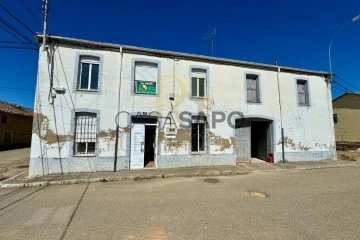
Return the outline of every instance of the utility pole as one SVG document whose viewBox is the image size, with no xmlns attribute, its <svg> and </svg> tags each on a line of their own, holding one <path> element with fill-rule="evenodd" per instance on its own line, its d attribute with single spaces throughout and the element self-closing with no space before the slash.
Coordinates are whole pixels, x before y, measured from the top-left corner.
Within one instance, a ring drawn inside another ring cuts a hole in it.
<svg viewBox="0 0 360 240">
<path fill-rule="evenodd" d="M 44 18 L 43 29 L 43 46 L 42 44 L 43 51 L 45 50 L 47 29 L 47 25 L 48 11 L 48 0 L 43 0 L 43 7 L 42 5 L 43 9 Z"/>
</svg>

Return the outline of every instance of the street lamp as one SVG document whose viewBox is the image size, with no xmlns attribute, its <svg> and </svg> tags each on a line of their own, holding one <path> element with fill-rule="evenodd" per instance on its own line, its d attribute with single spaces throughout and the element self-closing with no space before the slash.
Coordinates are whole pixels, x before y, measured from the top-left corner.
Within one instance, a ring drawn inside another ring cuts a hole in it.
<svg viewBox="0 0 360 240">
<path fill-rule="evenodd" d="M 331 54 L 331 50 L 333 42 L 336 36 L 341 32 L 347 27 L 352 24 L 360 20 L 360 14 L 358 15 L 357 16 L 353 18 L 351 22 L 349 22 L 340 28 L 333 36 L 330 43 L 329 48 L 329 53 L 328 51 L 329 57 L 330 74 L 330 82 L 332 82 L 332 78 L 333 74 L 332 71 Z"/>
</svg>

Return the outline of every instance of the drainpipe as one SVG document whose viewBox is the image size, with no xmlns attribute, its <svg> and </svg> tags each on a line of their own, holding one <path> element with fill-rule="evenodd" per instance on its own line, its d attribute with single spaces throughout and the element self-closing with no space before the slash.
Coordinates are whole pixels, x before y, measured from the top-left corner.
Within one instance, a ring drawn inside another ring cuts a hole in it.
<svg viewBox="0 0 360 240">
<path fill-rule="evenodd" d="M 118 113 L 120 112 L 120 102 L 121 90 L 122 74 L 123 50 L 122 45 L 120 48 L 120 70 L 119 75 L 120 73 L 119 80 L 118 97 L 117 110 L 116 117 L 118 117 Z M 116 126 L 116 132 L 115 147 L 114 164 L 114 172 L 116 172 L 117 166 L 118 148 L 119 127 L 119 124 L 117 120 L 115 118 Z"/>
<path fill-rule="evenodd" d="M 280 118 L 281 128 L 282 150 L 282 162 L 285 163 L 285 159 L 284 142 L 284 136 L 283 119 L 282 111 L 281 100 L 281 95 L 279 79 L 279 75 L 281 70 L 280 67 L 278 67 L 277 72 L 277 80 L 279 99 Z M 277 59 L 276 61 L 276 66 L 277 64 Z"/>
</svg>

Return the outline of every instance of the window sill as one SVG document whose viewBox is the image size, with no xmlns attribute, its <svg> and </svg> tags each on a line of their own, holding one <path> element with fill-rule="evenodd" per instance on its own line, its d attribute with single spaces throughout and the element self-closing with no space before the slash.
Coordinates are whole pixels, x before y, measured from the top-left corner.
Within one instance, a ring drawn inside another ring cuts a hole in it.
<svg viewBox="0 0 360 240">
<path fill-rule="evenodd" d="M 310 107 L 310 104 L 298 104 L 298 107 Z"/>
<path fill-rule="evenodd" d="M 74 154 L 73 157 L 96 157 L 96 154 Z"/>
<path fill-rule="evenodd" d="M 191 155 L 201 155 L 208 154 L 204 151 L 200 151 L 202 152 L 191 152 Z"/>
<path fill-rule="evenodd" d="M 191 96 L 192 99 L 197 100 L 204 100 L 208 98 L 206 97 L 201 97 Z"/>
<path fill-rule="evenodd" d="M 84 89 L 83 89 L 76 89 L 77 92 L 99 92 L 99 90 Z"/>
<path fill-rule="evenodd" d="M 248 104 L 262 104 L 262 102 L 261 101 L 257 101 L 251 102 L 253 101 L 247 101 Z"/>
</svg>

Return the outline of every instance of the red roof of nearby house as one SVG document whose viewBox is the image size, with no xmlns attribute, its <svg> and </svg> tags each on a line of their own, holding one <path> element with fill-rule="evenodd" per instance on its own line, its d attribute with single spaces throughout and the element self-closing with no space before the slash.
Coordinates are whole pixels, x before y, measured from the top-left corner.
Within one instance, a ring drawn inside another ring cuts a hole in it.
<svg viewBox="0 0 360 240">
<path fill-rule="evenodd" d="M 5 102 L 4 101 L 0 101 L 0 112 L 6 113 L 8 114 L 24 116 L 29 117 L 33 117 L 33 110 L 28 108 L 23 107 L 18 105 Z"/>
</svg>

